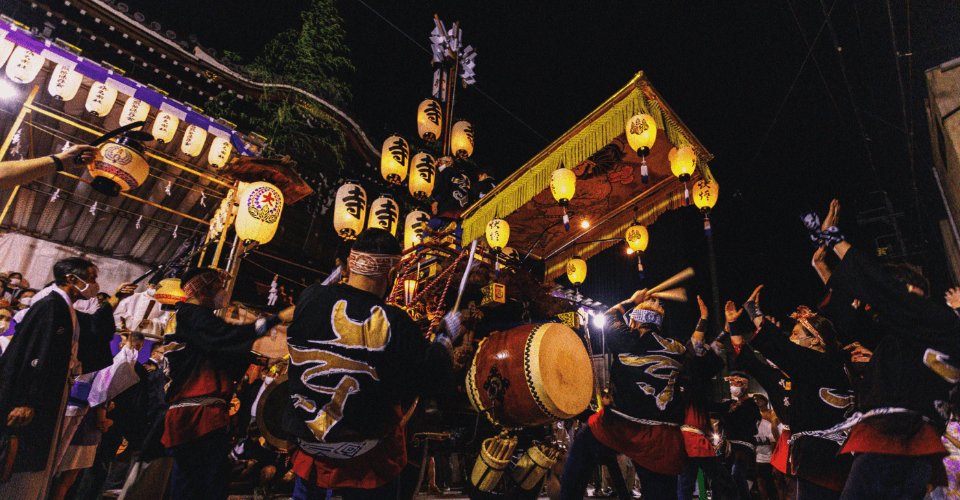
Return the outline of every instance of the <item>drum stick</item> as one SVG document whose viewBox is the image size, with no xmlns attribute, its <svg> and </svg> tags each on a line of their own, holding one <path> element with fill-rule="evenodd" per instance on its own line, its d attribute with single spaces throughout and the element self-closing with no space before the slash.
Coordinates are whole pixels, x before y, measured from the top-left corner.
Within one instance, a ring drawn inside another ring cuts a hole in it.
<svg viewBox="0 0 960 500">
<path fill-rule="evenodd" d="M 688 267 L 679 273 L 650 289 L 647 293 L 648 296 L 653 294 L 673 287 L 695 275 L 693 268 Z"/>
<path fill-rule="evenodd" d="M 455 312 L 459 310 L 460 303 L 464 292 L 467 281 L 473 265 L 476 248 L 479 240 L 475 240 L 471 243 L 471 247 L 467 265 L 460 283 L 457 299 L 451 312 Z"/>
<path fill-rule="evenodd" d="M 686 291 L 683 287 L 673 289 L 656 292 L 650 296 L 652 297 L 664 300 L 668 300 L 676 302 L 686 303 L 688 299 Z"/>
</svg>

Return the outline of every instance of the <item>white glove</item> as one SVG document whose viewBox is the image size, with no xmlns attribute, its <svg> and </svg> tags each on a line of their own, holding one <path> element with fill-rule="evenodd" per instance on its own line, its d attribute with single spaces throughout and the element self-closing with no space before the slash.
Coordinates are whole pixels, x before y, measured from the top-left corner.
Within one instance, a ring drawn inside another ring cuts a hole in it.
<svg viewBox="0 0 960 500">
<path fill-rule="evenodd" d="M 437 334 L 436 341 L 441 343 L 452 349 L 452 345 L 462 333 L 461 325 L 461 313 L 457 312 L 449 312 L 442 318 L 443 326 L 443 331 Z"/>
</svg>

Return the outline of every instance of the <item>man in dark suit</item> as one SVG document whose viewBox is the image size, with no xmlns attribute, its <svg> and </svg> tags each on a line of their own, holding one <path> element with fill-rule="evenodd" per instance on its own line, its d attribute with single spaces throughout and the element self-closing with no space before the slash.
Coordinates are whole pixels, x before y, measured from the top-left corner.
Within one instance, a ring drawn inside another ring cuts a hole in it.
<svg viewBox="0 0 960 500">
<path fill-rule="evenodd" d="M 123 285 L 107 303 L 91 316 L 78 313 L 72 308 L 75 301 L 96 296 L 99 291 L 96 267 L 84 258 L 72 257 L 57 262 L 53 269 L 55 284 L 46 296 L 36 302 L 27 313 L 0 361 L 0 432 L 15 435 L 20 439 L 11 480 L 0 486 L 0 499 L 35 499 L 43 497 L 53 470 L 54 446 L 61 433 L 65 403 L 74 377 L 110 366 L 112 359 L 109 345 L 114 333 L 112 317 L 113 306 L 130 292 L 130 285 Z"/>
</svg>

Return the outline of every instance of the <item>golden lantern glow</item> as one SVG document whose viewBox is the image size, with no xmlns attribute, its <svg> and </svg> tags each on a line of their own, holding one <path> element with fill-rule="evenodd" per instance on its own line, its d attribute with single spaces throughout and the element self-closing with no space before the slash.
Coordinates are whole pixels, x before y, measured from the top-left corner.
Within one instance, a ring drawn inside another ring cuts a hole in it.
<svg viewBox="0 0 960 500">
<path fill-rule="evenodd" d="M 189 125 L 184 134 L 180 149 L 184 153 L 190 156 L 198 156 L 202 150 L 207 136 L 207 131 L 195 125 Z"/>
<path fill-rule="evenodd" d="M 381 173 L 384 179 L 394 184 L 399 185 L 405 180 L 408 172 L 409 146 L 406 140 L 398 136 L 391 136 L 383 144 L 381 155 Z"/>
<path fill-rule="evenodd" d="M 700 179 L 694 184 L 693 191 L 693 200 L 695 205 L 701 210 L 709 210 L 713 208 L 717 200 L 719 192 L 719 187 L 717 183 L 708 181 L 704 179 Z"/>
<path fill-rule="evenodd" d="M 150 106 L 141 100 L 137 99 L 134 97 L 129 97 L 124 106 L 119 119 L 119 125 L 124 126 L 139 121 L 145 121 L 149 114 Z"/>
<path fill-rule="evenodd" d="M 652 116 L 648 114 L 639 114 L 634 116 L 626 123 L 625 130 L 626 136 L 630 147 L 636 151 L 639 156 L 648 156 L 655 142 L 657 133 L 656 122 Z"/>
<path fill-rule="evenodd" d="M 411 194 L 419 200 L 424 201 L 430 197 L 434 188 L 436 173 L 436 161 L 434 157 L 426 153 L 418 153 L 411 161 L 409 188 Z"/>
<path fill-rule="evenodd" d="M 583 259 L 578 256 L 569 260 L 567 264 L 567 276 L 570 282 L 575 286 L 583 283 L 586 277 L 587 271 L 587 264 Z"/>
<path fill-rule="evenodd" d="M 32 82 L 37 76 L 45 63 L 45 59 L 40 55 L 29 50 L 24 47 L 16 47 L 10 56 L 6 66 L 6 75 L 13 81 L 20 84 L 26 84 Z"/>
<path fill-rule="evenodd" d="M 73 99 L 78 92 L 82 82 L 82 75 L 59 63 L 54 69 L 50 77 L 47 89 L 49 94 L 59 101 L 68 101 Z"/>
<path fill-rule="evenodd" d="M 506 246 L 509 240 L 510 230 L 509 224 L 504 219 L 493 219 L 486 225 L 486 238 L 488 244 L 494 252 L 499 252 Z"/>
<path fill-rule="evenodd" d="M 363 229 L 365 218 L 367 197 L 364 189 L 358 184 L 349 181 L 337 190 L 334 217 L 334 227 L 342 238 L 349 240 L 354 239 Z"/>
<path fill-rule="evenodd" d="M 16 47 L 14 42 L 4 39 L 0 40 L 0 67 L 5 63 Z"/>
<path fill-rule="evenodd" d="M 95 116 L 106 116 L 111 110 L 117 98 L 118 91 L 100 82 L 96 82 L 91 85 L 85 104 L 85 109 Z"/>
<path fill-rule="evenodd" d="M 515 249 L 511 247 L 504 247 L 499 257 L 502 262 L 506 264 L 519 264 L 520 260 L 520 256 L 519 252 Z"/>
<path fill-rule="evenodd" d="M 625 235 L 625 240 L 632 251 L 637 252 L 641 252 L 645 251 L 649 242 L 649 236 L 647 228 L 635 222 L 634 224 L 627 228 Z"/>
<path fill-rule="evenodd" d="M 464 159 L 472 155 L 474 147 L 474 134 L 472 126 L 469 122 L 463 121 L 459 121 L 453 125 L 451 136 L 451 149 L 458 158 Z"/>
<path fill-rule="evenodd" d="M 404 282 L 404 303 L 407 307 L 411 306 L 416 296 L 418 285 L 418 281 L 415 279 L 406 279 Z"/>
<path fill-rule="evenodd" d="M 442 123 L 442 110 L 438 102 L 432 99 L 426 99 L 419 105 L 417 115 L 418 135 L 424 140 L 428 142 L 434 142 L 441 135 Z"/>
<path fill-rule="evenodd" d="M 89 172 L 94 179 L 90 187 L 108 196 L 117 196 L 120 192 L 135 189 L 145 182 L 149 173 L 149 166 L 143 154 L 145 149 L 140 142 L 123 136 L 118 142 L 107 142 L 99 146 L 99 153 L 96 160 L 88 166 Z"/>
<path fill-rule="evenodd" d="M 160 111 L 155 118 L 151 133 L 158 142 L 162 144 L 171 142 L 173 139 L 179 126 L 179 119 L 175 116 L 167 112 Z"/>
<path fill-rule="evenodd" d="M 554 171 L 551 176 L 550 187 L 553 196 L 561 206 L 565 207 L 574 196 L 576 184 L 576 175 L 572 170 L 561 167 Z"/>
<path fill-rule="evenodd" d="M 181 287 L 181 280 L 179 279 L 168 278 L 160 281 L 160 286 L 155 293 L 154 297 L 160 304 L 167 305 L 173 305 L 177 303 L 186 301 L 186 296 Z"/>
<path fill-rule="evenodd" d="M 671 169 L 673 174 L 682 182 L 688 182 L 694 171 L 696 162 L 696 155 L 692 147 L 688 146 L 682 146 L 681 148 L 672 148 L 668 156 L 671 163 Z"/>
<path fill-rule="evenodd" d="M 264 182 L 257 182 L 248 184 L 240 196 L 239 207 L 235 224 L 236 233 L 240 239 L 254 241 L 262 245 L 268 243 L 275 235 L 282 211 L 284 202 L 283 194 L 278 188 L 271 184 Z"/>
<path fill-rule="evenodd" d="M 232 152 L 232 146 L 228 138 L 218 137 L 214 137 L 208 153 L 208 163 L 212 164 L 219 168 L 224 166 L 226 162 L 229 158 Z"/>
<path fill-rule="evenodd" d="M 431 217 L 425 212 L 417 210 L 409 213 L 405 218 L 404 233 L 404 250 L 408 249 L 422 243 L 424 231 Z"/>
<path fill-rule="evenodd" d="M 367 228 L 379 228 L 387 231 L 396 236 L 399 217 L 399 206 L 391 195 L 381 193 L 380 197 L 375 200 L 370 207 Z"/>
</svg>

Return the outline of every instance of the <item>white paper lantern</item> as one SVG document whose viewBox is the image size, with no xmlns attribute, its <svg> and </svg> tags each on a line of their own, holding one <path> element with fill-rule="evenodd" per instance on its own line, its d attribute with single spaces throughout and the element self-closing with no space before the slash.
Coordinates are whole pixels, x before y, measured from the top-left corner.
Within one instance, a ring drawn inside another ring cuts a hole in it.
<svg viewBox="0 0 960 500">
<path fill-rule="evenodd" d="M 396 237 L 399 215 L 399 207 L 395 200 L 389 194 L 382 194 L 370 206 L 367 228 L 379 228 L 387 231 Z"/>
<path fill-rule="evenodd" d="M 424 201 L 428 199 L 432 193 L 434 187 L 436 175 L 436 161 L 433 156 L 426 153 L 418 153 L 411 161 L 409 188 L 410 193 L 419 200 Z"/>
<path fill-rule="evenodd" d="M 262 245 L 266 244 L 274 237 L 282 212 L 284 201 L 281 191 L 273 185 L 265 182 L 256 182 L 248 185 L 241 195 L 235 226 L 238 237 L 243 240 L 255 241 Z"/>
<path fill-rule="evenodd" d="M 354 239 L 362 231 L 365 219 L 366 207 L 366 194 L 364 189 L 358 184 L 351 182 L 347 182 L 337 190 L 334 217 L 334 226 L 340 236 L 346 240 Z"/>
<path fill-rule="evenodd" d="M 122 110 L 119 120 L 119 126 L 125 126 L 138 121 L 145 121 L 149 114 L 150 106 L 141 100 L 137 99 L 134 97 L 129 97 L 126 102 Z"/>
<path fill-rule="evenodd" d="M 7 60 L 13 51 L 16 47 L 14 42 L 4 39 L 0 40 L 0 66 L 2 66 Z"/>
<path fill-rule="evenodd" d="M 212 164 L 219 168 L 224 166 L 226 162 L 229 158 L 232 152 L 232 146 L 228 138 L 215 137 L 211 144 L 208 155 L 208 163 Z"/>
<path fill-rule="evenodd" d="M 202 150 L 206 139 L 207 131 L 195 125 L 189 125 L 185 131 L 181 145 L 181 151 L 190 156 L 198 156 Z"/>
<path fill-rule="evenodd" d="M 117 90 L 112 88 L 101 82 L 95 82 L 90 88 L 85 104 L 85 109 L 95 116 L 106 116 L 111 110 L 116 100 L 118 94 Z"/>
<path fill-rule="evenodd" d="M 417 210 L 409 213 L 405 218 L 404 237 L 404 249 L 409 249 L 421 243 L 423 238 L 424 229 L 431 217 L 425 212 Z"/>
<path fill-rule="evenodd" d="M 43 66 L 45 59 L 41 56 L 23 47 L 16 47 L 11 54 L 6 67 L 6 75 L 13 81 L 20 84 L 26 84 L 31 82 L 36 78 Z"/>
<path fill-rule="evenodd" d="M 50 95 L 60 101 L 68 101 L 73 99 L 77 94 L 82 82 L 82 75 L 59 63 L 51 74 L 47 88 Z"/>
<path fill-rule="evenodd" d="M 151 132 L 155 139 L 160 143 L 168 143 L 173 140 L 179 125 L 179 119 L 175 116 L 167 112 L 161 111 L 156 116 Z"/>
</svg>

